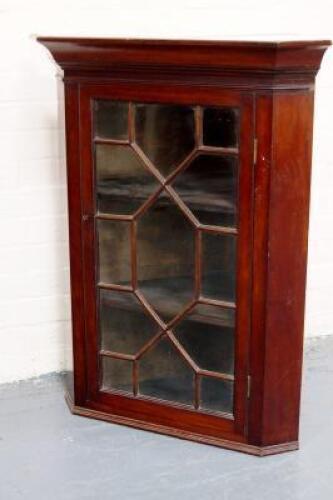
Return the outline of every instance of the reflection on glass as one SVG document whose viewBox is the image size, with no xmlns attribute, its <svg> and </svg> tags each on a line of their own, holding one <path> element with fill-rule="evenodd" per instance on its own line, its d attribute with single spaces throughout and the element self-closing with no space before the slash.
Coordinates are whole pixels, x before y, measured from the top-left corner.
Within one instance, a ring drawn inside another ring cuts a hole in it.
<svg viewBox="0 0 333 500">
<path fill-rule="evenodd" d="M 193 405 L 193 381 L 194 379 L 192 370 L 167 338 L 163 338 L 158 344 L 148 351 L 140 361 L 139 366 L 139 394 L 189 405 Z"/>
<path fill-rule="evenodd" d="M 198 304 L 174 329 L 174 333 L 187 352 L 198 366 L 203 369 L 231 374 L 234 372 L 234 328 L 235 322 L 233 310 L 208 305 Z"/>
<path fill-rule="evenodd" d="M 237 240 L 235 236 L 231 235 L 220 234 L 203 232 L 202 237 L 202 295 L 208 298 L 220 300 L 235 301 L 236 289 L 236 254 Z"/>
<path fill-rule="evenodd" d="M 203 144 L 218 147 L 236 147 L 238 143 L 238 110 L 231 108 L 205 108 L 203 115 Z"/>
<path fill-rule="evenodd" d="M 135 141 L 159 171 L 165 176 L 171 173 L 174 168 L 189 154 L 194 147 L 194 116 L 193 109 L 187 106 L 152 104 L 135 104 Z"/>
<path fill-rule="evenodd" d="M 237 180 L 238 176 L 237 167 L 237 159 L 232 157 L 210 155 L 204 154 L 196 157 L 188 167 L 182 173 L 177 176 L 173 186 L 182 199 L 202 224 L 210 225 L 235 226 L 236 222 L 237 190 Z"/>
<path fill-rule="evenodd" d="M 194 235 L 192 227 L 181 211 L 171 200 L 167 194 L 162 194 L 154 204 L 139 218 L 137 231 L 138 243 L 138 272 L 139 288 L 148 301 L 162 317 L 165 320 L 169 320 L 179 312 L 191 299 L 193 295 L 194 249 Z"/>
<path fill-rule="evenodd" d="M 128 392 L 133 393 L 133 385 L 132 380 L 133 366 L 131 361 L 116 359 L 104 356 L 100 356 L 101 361 L 102 379 L 101 389 L 104 390 L 112 390 L 112 389 L 125 391 Z"/>
<path fill-rule="evenodd" d="M 157 333 L 158 327 L 154 320 L 146 312 L 143 307 L 133 293 L 121 292 L 100 289 L 99 313 L 101 348 L 107 350 L 124 354 L 135 354 L 142 348 L 151 337 Z"/>
<path fill-rule="evenodd" d="M 141 161 L 134 151 L 130 146 L 116 145 L 96 145 L 96 175 L 97 207 L 100 212 L 104 213 L 128 215 L 134 213 L 152 193 L 158 186 L 156 179 L 146 170 Z"/>
<path fill-rule="evenodd" d="M 98 220 L 97 225 L 99 256 L 99 281 L 108 284 L 130 285 L 131 281 L 130 227 L 130 223 L 121 221 L 116 221 Z"/>
<path fill-rule="evenodd" d="M 124 102 L 104 100 L 96 100 L 94 103 L 94 113 L 95 133 L 95 137 L 120 140 L 126 140 L 128 137 L 128 103 Z"/>
<path fill-rule="evenodd" d="M 212 377 L 201 377 L 201 398 L 200 407 L 208 410 L 224 412 L 232 414 L 233 412 L 233 382 L 214 378 Z"/>
</svg>

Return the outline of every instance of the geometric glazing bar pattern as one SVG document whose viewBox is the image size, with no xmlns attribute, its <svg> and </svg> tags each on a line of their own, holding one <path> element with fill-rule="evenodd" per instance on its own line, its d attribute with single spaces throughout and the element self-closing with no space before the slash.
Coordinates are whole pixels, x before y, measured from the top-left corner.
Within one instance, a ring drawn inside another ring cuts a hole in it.
<svg viewBox="0 0 333 500">
<path fill-rule="evenodd" d="M 94 114 L 94 169 L 96 197 L 95 228 L 97 247 L 97 269 L 96 292 L 98 302 L 100 342 L 99 358 L 101 390 L 115 392 L 141 398 L 152 398 L 204 412 L 214 412 L 227 417 L 233 414 L 236 295 L 236 274 L 238 219 L 239 138 L 239 109 L 231 107 L 208 107 L 101 100 L 95 100 L 93 104 Z"/>
</svg>

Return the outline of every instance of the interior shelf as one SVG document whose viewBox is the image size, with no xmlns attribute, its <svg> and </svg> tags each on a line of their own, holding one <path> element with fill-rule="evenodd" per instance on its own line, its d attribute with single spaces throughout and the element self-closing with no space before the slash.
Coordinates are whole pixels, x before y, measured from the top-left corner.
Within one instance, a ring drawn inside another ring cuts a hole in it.
<svg viewBox="0 0 333 500">
<path fill-rule="evenodd" d="M 139 281 L 138 290 L 149 303 L 158 311 L 162 311 L 165 316 L 169 318 L 175 317 L 180 311 L 185 306 L 193 299 L 193 291 L 194 281 L 192 277 L 177 276 L 170 278 L 163 278 Z M 217 289 L 221 296 L 221 301 L 233 302 L 233 297 L 230 290 L 233 280 L 232 274 L 228 273 L 217 272 L 211 274 L 213 279 L 211 281 L 212 283 L 211 290 L 215 292 L 214 299 L 215 299 Z M 114 290 L 109 303 L 115 307 L 130 310 L 139 310 L 141 306 L 138 302 L 127 301 L 127 293 L 121 291 L 117 295 L 117 300 L 115 300 Z M 230 326 L 230 315 L 227 308 L 224 320 L 212 317 L 211 321 L 217 322 L 223 326 Z M 148 299 L 153 297 L 153 303 Z M 103 297 L 106 302 L 107 294 Z M 209 295 L 204 298 L 210 299 Z"/>
<path fill-rule="evenodd" d="M 137 206 L 143 204 L 156 190 L 156 185 L 153 183 L 138 183 L 136 179 L 127 179 L 126 183 L 122 182 L 117 182 L 116 180 L 100 182 L 98 186 L 98 193 L 99 205 L 102 206 L 104 211 L 110 213 L 114 207 L 119 204 L 124 205 L 128 202 L 132 205 L 134 200 Z M 224 193 L 208 193 L 200 189 L 196 189 L 190 185 L 185 188 L 177 189 L 177 193 L 190 210 L 198 212 L 197 215 L 200 221 L 200 214 L 209 213 L 222 217 L 223 215 L 228 216 L 234 216 L 236 212 L 235 201 L 232 195 L 227 188 Z M 172 202 L 170 198 L 167 194 L 162 192 L 155 204 L 160 207 L 167 206 Z"/>
</svg>

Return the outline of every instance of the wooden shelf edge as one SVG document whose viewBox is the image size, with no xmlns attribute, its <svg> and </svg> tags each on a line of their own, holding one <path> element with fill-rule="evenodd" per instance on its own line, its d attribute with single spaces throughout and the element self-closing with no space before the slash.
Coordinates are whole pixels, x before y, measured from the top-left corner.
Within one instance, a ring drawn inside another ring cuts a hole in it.
<svg viewBox="0 0 333 500">
<path fill-rule="evenodd" d="M 298 450 L 299 446 L 298 441 L 289 442 L 276 445 L 266 446 L 261 447 L 241 442 L 231 441 L 221 438 L 207 436 L 165 426 L 155 424 L 148 422 L 117 415 L 107 413 L 75 405 L 70 395 L 66 392 L 65 399 L 67 404 L 72 414 L 104 421 L 112 423 L 124 425 L 135 428 L 149 431 L 157 433 L 204 444 L 211 445 L 260 457 L 278 454 L 285 452 Z"/>
</svg>

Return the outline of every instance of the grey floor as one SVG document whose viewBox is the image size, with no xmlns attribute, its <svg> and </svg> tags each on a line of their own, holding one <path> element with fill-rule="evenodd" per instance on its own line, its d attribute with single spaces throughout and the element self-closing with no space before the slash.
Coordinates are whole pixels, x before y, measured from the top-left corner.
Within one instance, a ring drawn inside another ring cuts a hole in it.
<svg viewBox="0 0 333 500">
<path fill-rule="evenodd" d="M 276 499 L 295 500 L 333 500 L 333 336 L 311 341 L 306 350 L 301 427 L 301 450 L 272 457 L 259 458 L 96 421 L 70 415 L 63 398 L 63 379 L 54 375 L 19 383 L 0 386 L 0 500 L 24 499 L 45 500 L 89 499 L 202 500 L 272 500 Z"/>
</svg>

